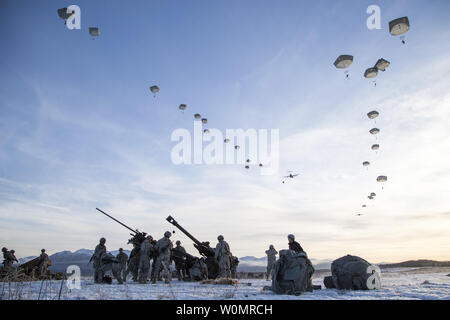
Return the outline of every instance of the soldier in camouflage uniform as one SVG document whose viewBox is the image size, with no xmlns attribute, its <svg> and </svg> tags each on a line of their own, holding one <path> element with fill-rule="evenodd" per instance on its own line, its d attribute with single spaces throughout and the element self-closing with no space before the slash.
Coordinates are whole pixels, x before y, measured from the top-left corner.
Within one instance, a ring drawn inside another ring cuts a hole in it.
<svg viewBox="0 0 450 320">
<path fill-rule="evenodd" d="M 97 283 L 102 283 L 103 281 L 104 272 L 102 267 L 103 265 L 102 260 L 103 256 L 107 253 L 105 243 L 106 243 L 106 239 L 102 237 L 99 242 L 94 251 L 93 257 L 94 275 L 94 282 Z"/>
<path fill-rule="evenodd" d="M 186 254 L 186 250 L 181 246 L 181 242 L 179 241 L 180 240 L 176 241 L 176 246 L 172 251 L 173 261 L 174 259 L 178 280 L 180 281 L 186 278 L 186 265 L 185 256 L 182 254 Z"/>
<path fill-rule="evenodd" d="M 14 257 L 11 253 L 6 247 L 4 247 L 2 248 L 3 256 L 4 260 L 3 263 L 5 270 L 9 271 L 13 269 Z"/>
<path fill-rule="evenodd" d="M 123 248 L 119 248 L 119 252 L 116 257 L 116 258 L 119 262 L 119 273 L 125 282 L 126 282 L 126 278 L 127 274 L 126 275 L 127 270 L 127 266 L 128 256 L 124 251 L 123 253 Z"/>
<path fill-rule="evenodd" d="M 40 275 L 43 276 L 47 275 L 47 270 L 49 261 L 49 257 L 48 256 L 45 252 L 45 249 L 42 249 L 39 258 L 39 265 Z"/>
<path fill-rule="evenodd" d="M 215 249 L 215 258 L 218 263 L 219 267 L 219 278 L 231 278 L 230 261 L 231 263 L 231 253 L 230 248 L 228 244 L 224 239 L 223 235 L 219 235 L 217 239 L 219 241 Z"/>
<path fill-rule="evenodd" d="M 139 258 L 140 254 L 139 253 L 139 249 L 137 245 L 133 244 L 133 248 L 130 254 L 130 256 L 128 262 L 128 267 L 125 274 L 125 280 L 127 276 L 131 271 L 133 281 L 138 281 L 138 276 Z"/>
<path fill-rule="evenodd" d="M 158 254 L 156 262 L 155 273 L 152 279 L 152 283 L 156 283 L 156 279 L 159 275 L 162 270 L 163 277 L 166 283 L 170 283 L 171 277 L 171 263 L 170 258 L 173 245 L 170 239 L 171 232 L 167 231 L 164 233 L 164 237 L 159 240 L 158 241 L 155 246 L 155 250 Z"/>
<path fill-rule="evenodd" d="M 10 252 L 13 258 L 13 261 L 17 262 L 18 264 L 19 262 L 15 255 L 15 250 L 11 249 L 13 250 L 10 250 Z"/>
<path fill-rule="evenodd" d="M 276 256 L 278 253 L 276 249 L 275 249 L 273 245 L 270 245 L 268 250 L 265 251 L 265 252 L 267 256 L 267 268 L 266 279 L 269 280 L 269 278 L 271 275 L 274 265 L 276 261 Z"/>
<path fill-rule="evenodd" d="M 234 256 L 232 256 L 231 259 L 231 266 L 230 268 L 231 272 L 231 276 L 233 279 L 237 279 L 237 269 L 239 262 L 239 261 L 238 257 Z"/>
<path fill-rule="evenodd" d="M 141 243 L 140 251 L 139 268 L 139 283 L 144 284 L 148 283 L 147 282 L 150 269 L 150 258 L 153 251 L 153 246 L 150 242 L 154 239 L 150 236 L 147 236 L 145 240 Z"/>
</svg>

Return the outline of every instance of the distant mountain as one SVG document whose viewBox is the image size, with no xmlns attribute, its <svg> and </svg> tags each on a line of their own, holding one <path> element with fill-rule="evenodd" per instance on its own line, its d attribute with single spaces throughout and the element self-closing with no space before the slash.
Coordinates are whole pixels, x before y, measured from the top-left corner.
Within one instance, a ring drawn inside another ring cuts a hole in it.
<svg viewBox="0 0 450 320">
<path fill-rule="evenodd" d="M 417 267 L 450 267 L 450 261 L 442 261 L 426 260 L 422 259 L 420 260 L 411 260 L 398 263 L 380 264 L 378 266 L 383 269 L 384 268 L 395 268 L 408 267 L 412 268 Z"/>
</svg>

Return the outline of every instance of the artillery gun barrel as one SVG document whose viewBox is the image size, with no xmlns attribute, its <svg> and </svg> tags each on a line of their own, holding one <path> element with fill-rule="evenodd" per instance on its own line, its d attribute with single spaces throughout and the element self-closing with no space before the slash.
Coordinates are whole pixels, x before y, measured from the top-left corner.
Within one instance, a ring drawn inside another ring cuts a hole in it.
<svg viewBox="0 0 450 320">
<path fill-rule="evenodd" d="M 180 225 L 178 223 L 173 217 L 169 216 L 166 219 L 167 221 L 176 227 L 188 237 L 196 244 L 201 247 L 202 245 L 202 243 L 193 236 L 186 230 Z"/>
<path fill-rule="evenodd" d="M 130 230 L 134 233 L 136 234 L 139 233 L 138 231 L 134 230 L 128 226 L 111 216 L 98 208 L 95 209 L 97 210 L 108 217 L 120 224 L 126 228 Z"/>
</svg>

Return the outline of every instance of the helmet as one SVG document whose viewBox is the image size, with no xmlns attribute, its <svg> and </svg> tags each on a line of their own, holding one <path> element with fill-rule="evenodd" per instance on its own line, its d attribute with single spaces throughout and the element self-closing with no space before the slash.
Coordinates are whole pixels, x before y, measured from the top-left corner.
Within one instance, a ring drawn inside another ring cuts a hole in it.
<svg viewBox="0 0 450 320">
<path fill-rule="evenodd" d="M 119 248 L 119 251 L 122 252 L 123 250 L 123 248 Z"/>
<path fill-rule="evenodd" d="M 164 234 L 165 237 L 169 238 L 171 236 L 171 232 L 170 231 L 166 231 Z"/>
<path fill-rule="evenodd" d="M 295 236 L 293 234 L 289 234 L 288 237 L 288 239 L 295 240 Z"/>
<path fill-rule="evenodd" d="M 5 247 L 3 247 L 2 250 L 2 252 L 6 252 L 9 250 Z"/>
<path fill-rule="evenodd" d="M 41 249 L 41 252 L 45 252 L 45 249 Z"/>
<path fill-rule="evenodd" d="M 99 242 L 101 243 L 105 243 L 106 241 L 107 240 L 103 237 L 101 238 L 100 238 Z"/>
<path fill-rule="evenodd" d="M 10 251 L 13 255 L 15 252 L 15 250 L 10 250 Z"/>
<path fill-rule="evenodd" d="M 148 240 L 153 240 L 153 237 L 150 235 L 149 235 L 145 238 Z"/>
<path fill-rule="evenodd" d="M 177 240 L 176 243 L 176 245 L 180 245 L 181 243 L 181 241 Z"/>
<path fill-rule="evenodd" d="M 224 240 L 224 237 L 221 235 L 220 235 L 216 238 L 220 241 Z"/>
<path fill-rule="evenodd" d="M 275 248 L 274 247 L 272 244 L 268 247 L 271 249 Z"/>
</svg>

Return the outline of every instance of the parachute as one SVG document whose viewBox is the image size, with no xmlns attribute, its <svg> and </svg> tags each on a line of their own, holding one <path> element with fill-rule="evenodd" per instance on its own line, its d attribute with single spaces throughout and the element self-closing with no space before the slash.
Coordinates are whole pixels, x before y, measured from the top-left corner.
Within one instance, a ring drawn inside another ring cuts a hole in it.
<svg viewBox="0 0 450 320">
<path fill-rule="evenodd" d="M 210 132 L 210 130 L 208 129 L 204 129 L 204 131 L 202 131 L 206 134 L 209 134 Z"/>
<path fill-rule="evenodd" d="M 349 67 L 352 64 L 353 60 L 353 56 L 349 55 L 340 55 L 336 60 L 335 59 L 334 66 L 339 69 L 345 69 Z M 348 71 L 345 71 L 346 75 L 346 78 L 349 78 Z"/>
<path fill-rule="evenodd" d="M 158 90 L 160 90 L 158 86 L 155 85 L 150 87 L 150 91 L 154 94 L 154 97 L 156 97 L 156 93 L 160 91 Z"/>
<path fill-rule="evenodd" d="M 369 132 L 373 135 L 375 135 L 379 133 L 380 131 L 380 129 L 376 128 L 372 128 Z"/>
<path fill-rule="evenodd" d="M 373 144 L 371 147 L 372 150 L 379 150 L 379 146 L 380 148 L 379 144 Z"/>
<path fill-rule="evenodd" d="M 225 140 L 224 138 L 224 143 L 229 143 L 230 141 L 230 139 L 226 138 Z"/>
<path fill-rule="evenodd" d="M 99 28 L 97 27 L 89 27 L 89 34 L 94 37 L 98 37 L 100 34 Z"/>
<path fill-rule="evenodd" d="M 398 36 L 404 34 L 409 31 L 410 25 L 409 20 L 407 16 L 399 18 L 393 20 L 389 22 L 389 29 L 390 33 L 394 36 Z M 405 44 L 404 37 L 403 35 L 402 42 L 404 44 Z"/>
<path fill-rule="evenodd" d="M 383 72 L 387 69 L 386 68 L 390 65 L 390 62 L 382 58 L 380 59 L 379 59 L 375 65 L 375 68 Z"/>
<path fill-rule="evenodd" d="M 371 264 L 365 260 L 359 257 L 350 255 L 345 256 L 333 261 L 331 268 L 332 276 L 324 277 L 324 283 L 327 289 L 336 288 L 339 290 L 367 290 L 372 289 L 368 287 L 369 279 L 373 273 L 369 273 Z"/>
<path fill-rule="evenodd" d="M 377 195 L 373 192 L 371 192 L 370 196 L 375 197 Z"/>
<path fill-rule="evenodd" d="M 208 120 L 206 118 L 202 118 L 201 120 L 203 124 L 207 124 Z"/>
<path fill-rule="evenodd" d="M 364 161 L 363 164 L 363 166 L 369 166 L 370 164 L 370 162 L 366 161 Z"/>
<path fill-rule="evenodd" d="M 179 109 L 183 111 L 187 109 L 187 105 L 185 104 L 180 104 L 179 107 Z"/>
<path fill-rule="evenodd" d="M 201 119 L 201 115 L 197 113 L 197 114 L 194 115 L 194 118 L 198 120 L 199 119 Z"/>
<path fill-rule="evenodd" d="M 235 148 L 237 150 L 241 149 L 240 148 L 240 146 L 239 145 L 235 145 L 234 149 Z"/>
<path fill-rule="evenodd" d="M 372 78 L 376 77 L 378 73 L 378 69 L 376 67 L 372 67 L 367 69 L 366 70 L 364 74 L 364 77 L 368 78 Z"/>
<path fill-rule="evenodd" d="M 246 165 L 245 168 L 248 169 L 250 168 L 249 165 Z"/>
<path fill-rule="evenodd" d="M 263 164 L 261 163 L 260 162 L 259 167 L 263 167 Z"/>
<path fill-rule="evenodd" d="M 377 182 L 386 182 L 387 180 L 387 176 L 378 176 L 377 178 Z"/>
<path fill-rule="evenodd" d="M 367 205 L 362 205 L 363 208 L 367 207 L 365 206 Z"/>
<path fill-rule="evenodd" d="M 351 55 L 340 55 L 336 60 L 334 63 L 334 66 L 339 69 L 343 69 L 347 68 L 352 64 L 353 60 L 353 56 Z"/>
<path fill-rule="evenodd" d="M 367 197 L 371 200 L 375 198 L 374 197 L 370 195 Z"/>
<path fill-rule="evenodd" d="M 379 112 L 378 112 L 374 110 L 375 111 L 372 111 L 368 113 L 367 112 L 367 116 L 371 119 L 374 119 L 378 117 L 379 116 Z"/>
</svg>

